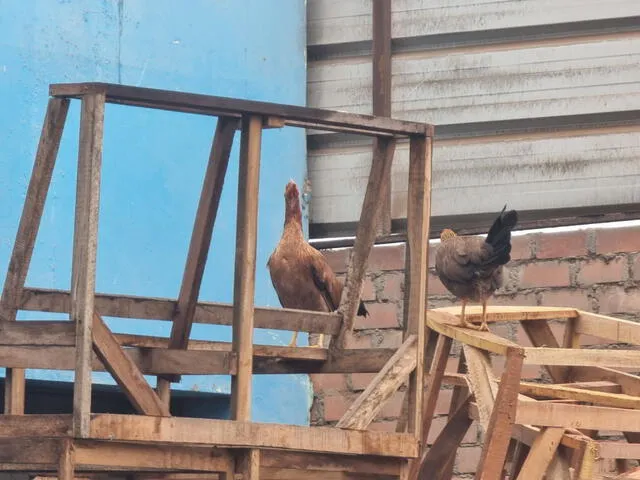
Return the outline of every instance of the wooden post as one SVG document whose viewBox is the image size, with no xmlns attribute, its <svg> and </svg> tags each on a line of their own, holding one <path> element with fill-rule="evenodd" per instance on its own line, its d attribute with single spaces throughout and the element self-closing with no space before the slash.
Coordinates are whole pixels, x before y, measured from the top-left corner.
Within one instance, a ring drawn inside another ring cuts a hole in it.
<svg viewBox="0 0 640 480">
<path fill-rule="evenodd" d="M 375 116 L 391 117 L 391 64 L 392 60 L 391 53 L 391 0 L 375 0 L 372 4 L 372 37 L 373 41 L 372 62 L 372 109 Z M 391 234 L 391 198 L 390 177 L 383 179 L 380 201 L 381 205 L 377 221 L 377 233 L 383 235 Z M 376 144 L 374 145 L 373 152 L 381 151 Z"/>
<path fill-rule="evenodd" d="M 379 138 L 375 144 L 380 151 L 374 153 L 360 218 L 357 229 L 355 242 L 351 254 L 346 276 L 344 289 L 338 311 L 343 315 L 343 322 L 339 334 L 330 344 L 330 355 L 335 358 L 346 345 L 346 339 L 352 332 L 361 292 L 368 257 L 375 240 L 375 223 L 380 206 L 380 198 L 383 178 L 389 177 L 395 149 L 395 138 Z"/>
<path fill-rule="evenodd" d="M 498 480 L 502 478 L 502 474 L 517 409 L 520 376 L 524 357 L 524 352 L 519 348 L 509 348 L 506 357 L 505 369 L 501 377 L 500 383 L 486 433 L 485 441 L 475 479 L 480 480 Z"/>
<path fill-rule="evenodd" d="M 58 466 L 58 480 L 74 480 L 75 462 L 75 454 L 73 442 L 71 439 L 64 439 L 61 443 L 59 463 Z"/>
<path fill-rule="evenodd" d="M 242 475 L 242 480 L 259 480 L 260 460 L 260 450 L 256 449 L 249 449 L 247 450 L 241 450 L 238 455 L 236 461 L 236 474 Z"/>
<path fill-rule="evenodd" d="M 92 324 L 94 309 L 97 243 L 100 189 L 100 183 L 105 95 L 100 93 L 93 93 L 82 96 L 75 219 L 72 270 L 71 301 L 71 318 L 76 324 L 76 361 L 73 406 L 73 434 L 77 437 L 88 437 L 90 425 L 92 340 Z"/>
<path fill-rule="evenodd" d="M 408 432 L 414 434 L 417 439 L 422 439 L 423 384 L 424 370 L 426 323 L 426 310 L 428 259 L 428 246 L 430 222 L 431 178 L 432 138 L 427 136 L 415 136 L 410 138 L 410 157 L 407 214 L 406 270 L 405 277 L 406 306 L 404 312 L 404 322 L 406 334 L 413 334 L 418 336 L 417 365 L 409 380 L 408 397 Z"/>
<path fill-rule="evenodd" d="M 549 427 L 542 429 L 540 434 L 536 438 L 528 454 L 518 475 L 517 480 L 542 480 L 555 454 L 564 434 L 564 428 Z"/>
<path fill-rule="evenodd" d="M 0 317 L 9 321 L 15 321 L 31 259 L 36 238 L 39 228 L 68 110 L 69 100 L 53 98 L 49 100 L 33 168 L 18 229 L 11 256 L 0 303 Z M 20 415 L 24 413 L 25 378 L 23 369 L 13 369 L 7 368 L 5 380 L 5 397 L 4 414 Z"/>
<path fill-rule="evenodd" d="M 196 215 L 192 234 L 176 310 L 173 320 L 169 348 L 178 349 L 186 348 L 189 338 L 214 227 L 234 137 L 238 124 L 238 119 L 221 116 L 218 120 Z M 165 376 L 158 378 L 157 390 L 167 405 L 170 399 L 170 390 L 168 385 L 171 381 L 180 382 L 180 376 Z"/>
<path fill-rule="evenodd" d="M 257 228 L 260 157 L 262 126 L 262 119 L 258 116 L 243 117 L 241 140 L 237 221 L 237 230 L 235 268 L 232 349 L 237 355 L 237 374 L 232 376 L 231 389 L 231 419 L 241 421 L 251 421 L 251 388 L 253 360 L 254 291 L 255 287 Z"/>
</svg>

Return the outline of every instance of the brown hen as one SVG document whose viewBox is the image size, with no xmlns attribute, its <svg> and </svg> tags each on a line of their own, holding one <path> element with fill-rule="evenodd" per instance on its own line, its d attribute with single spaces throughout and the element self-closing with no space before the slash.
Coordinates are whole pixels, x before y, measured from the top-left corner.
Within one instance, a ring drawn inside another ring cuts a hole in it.
<svg viewBox="0 0 640 480">
<path fill-rule="evenodd" d="M 270 257 L 267 264 L 273 285 L 283 308 L 288 308 L 327 312 L 335 311 L 339 305 L 343 288 L 343 284 L 336 276 L 321 253 L 306 242 L 302 228 L 302 216 L 298 189 L 296 184 L 292 179 L 285 187 L 285 219 L 283 232 L 280 240 L 276 248 Z M 368 312 L 361 300 L 357 314 L 361 316 L 367 316 Z M 298 332 L 294 332 L 290 346 L 296 346 Z M 320 334 L 317 346 L 322 348 L 324 336 Z"/>
<path fill-rule="evenodd" d="M 518 217 L 516 211 L 512 210 L 505 213 L 506 205 L 491 227 L 485 239 L 475 236 L 458 236 L 450 229 L 443 230 L 441 234 L 441 244 L 436 255 L 436 271 L 444 286 L 454 295 L 462 301 L 461 320 L 463 326 L 475 329 L 488 330 L 486 319 L 486 308 L 488 300 L 496 290 L 503 285 L 503 266 L 510 261 L 511 243 L 511 232 L 517 222 Z M 467 322 L 465 316 L 465 305 L 470 301 L 482 303 L 482 322 L 480 327 Z"/>
</svg>

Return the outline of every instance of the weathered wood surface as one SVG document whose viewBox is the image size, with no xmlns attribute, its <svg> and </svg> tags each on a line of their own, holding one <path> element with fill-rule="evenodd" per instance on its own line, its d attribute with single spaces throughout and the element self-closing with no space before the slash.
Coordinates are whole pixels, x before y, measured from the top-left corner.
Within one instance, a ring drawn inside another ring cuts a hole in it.
<svg viewBox="0 0 640 480">
<path fill-rule="evenodd" d="M 555 454 L 564 433 L 564 428 L 544 428 L 531 447 L 529 454 L 526 458 L 518 476 L 516 480 L 542 480 Z"/>
<path fill-rule="evenodd" d="M 416 366 L 417 346 L 417 339 L 416 335 L 410 335 L 388 362 L 373 379 L 362 393 L 353 403 L 338 422 L 336 426 L 340 428 L 365 430 L 375 418 L 386 402 L 406 380 Z"/>
<path fill-rule="evenodd" d="M 306 127 L 316 127 L 323 130 L 352 131 L 370 135 L 403 135 L 426 134 L 431 132 L 431 127 L 423 123 L 399 121 L 394 119 L 304 107 L 205 95 L 104 83 L 78 83 L 74 84 L 50 84 L 50 95 L 55 97 L 76 98 L 92 93 L 104 94 L 109 103 L 114 103 L 209 115 L 233 116 L 238 117 L 246 114 L 251 115 L 283 118 L 286 125 Z"/>
<path fill-rule="evenodd" d="M 10 259 L 0 302 L 0 319 L 11 321 L 15 320 L 26 279 L 49 188 L 69 105 L 69 99 L 50 99 L 48 104 L 34 164 L 13 248 Z M 24 371 L 17 369 L 8 369 L 5 374 L 4 413 L 19 414 L 24 413 L 25 378 Z"/>
<path fill-rule="evenodd" d="M 315 333 L 338 334 L 342 320 L 339 314 L 288 309 L 257 307 L 255 311 L 255 328 L 261 328 L 281 330 L 294 330 Z M 146 320 L 172 320 L 177 304 L 176 300 L 135 296 L 99 294 L 95 298 L 95 308 L 101 315 L 116 317 Z M 18 308 L 25 310 L 47 312 L 70 313 L 70 295 L 68 291 L 33 288 L 25 288 Z M 197 302 L 194 318 L 195 323 L 225 325 L 232 326 L 233 306 L 229 304 L 206 302 Z"/>
<path fill-rule="evenodd" d="M 94 305 L 99 208 L 105 97 L 103 93 L 96 93 L 83 96 L 81 110 L 76 201 L 73 243 L 70 316 L 76 325 L 76 361 L 73 402 L 74 420 L 74 435 L 81 438 L 86 437 L 89 431 L 91 392 L 92 323 L 94 312 Z"/>
</svg>

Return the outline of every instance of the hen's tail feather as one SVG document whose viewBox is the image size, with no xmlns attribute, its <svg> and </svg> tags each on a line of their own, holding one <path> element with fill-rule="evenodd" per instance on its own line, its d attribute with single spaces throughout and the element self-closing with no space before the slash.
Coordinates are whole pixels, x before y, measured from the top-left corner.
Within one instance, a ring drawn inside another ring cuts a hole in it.
<svg viewBox="0 0 640 480">
<path fill-rule="evenodd" d="M 357 312 L 357 316 L 360 316 L 367 317 L 369 314 L 366 308 L 364 303 L 361 301 L 360 300 L 359 307 Z"/>
<path fill-rule="evenodd" d="M 486 264 L 503 265 L 510 261 L 511 243 L 511 231 L 517 225 L 518 217 L 516 210 L 511 210 L 505 213 L 506 204 L 490 228 L 485 242 L 491 246 L 493 254 L 487 259 Z"/>
</svg>

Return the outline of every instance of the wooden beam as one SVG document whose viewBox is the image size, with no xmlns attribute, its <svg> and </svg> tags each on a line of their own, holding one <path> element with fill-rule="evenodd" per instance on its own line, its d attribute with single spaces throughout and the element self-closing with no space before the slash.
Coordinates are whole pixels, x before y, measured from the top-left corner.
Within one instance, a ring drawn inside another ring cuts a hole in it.
<svg viewBox="0 0 640 480">
<path fill-rule="evenodd" d="M 76 324 L 76 361 L 73 404 L 74 408 L 74 436 L 82 438 L 87 436 L 89 432 L 91 397 L 92 322 L 94 311 L 94 304 L 100 185 L 105 95 L 100 93 L 86 95 L 82 98 L 76 200 L 72 266 L 71 299 L 71 318 Z"/>
<path fill-rule="evenodd" d="M 606 339 L 616 343 L 628 343 L 636 345 L 640 345 L 640 325 L 635 322 L 587 312 L 579 311 L 579 316 L 577 320 L 575 329 L 576 333 L 590 335 Z"/>
<path fill-rule="evenodd" d="M 231 377 L 231 418 L 235 420 L 248 421 L 251 417 L 251 386 L 252 378 L 254 311 L 254 300 L 256 260 L 258 201 L 262 118 L 258 116 L 248 116 L 243 118 L 240 156 L 235 265 L 234 282 L 233 351 L 237 356 L 237 374 Z"/>
<path fill-rule="evenodd" d="M 423 480 L 447 478 L 446 475 L 449 465 L 455 458 L 456 452 L 463 438 L 471 425 L 473 421 L 468 415 L 468 409 L 471 397 L 467 395 L 467 398 L 462 402 L 436 439 L 430 449 L 423 449 L 422 457 L 418 463 L 418 473 L 417 477 L 410 477 L 419 480 Z"/>
<path fill-rule="evenodd" d="M 400 458 L 358 455 L 359 456 L 300 452 L 295 452 L 283 450 L 262 450 L 261 455 L 261 467 L 284 468 L 301 472 L 320 471 L 324 473 L 337 472 L 352 474 L 358 473 L 364 475 L 378 474 L 377 475 L 397 476 L 400 469 L 400 462 L 405 461 Z"/>
<path fill-rule="evenodd" d="M 640 409 L 640 397 L 617 393 L 612 393 L 597 391 L 593 391 L 567 386 L 521 382 L 520 385 L 520 392 L 528 395 L 561 399 L 574 400 L 584 402 L 594 403 L 603 406 L 607 406 L 621 408 Z"/>
<path fill-rule="evenodd" d="M 197 210 L 175 314 L 172 325 L 169 348 L 176 349 L 185 349 L 188 343 L 208 254 L 223 187 L 233 141 L 238 122 L 236 118 L 219 117 L 216 128 Z M 162 383 L 166 381 L 180 381 L 179 377 L 166 378 L 159 378 L 157 382 Z"/>
<path fill-rule="evenodd" d="M 14 464 L 17 463 L 32 463 L 39 466 L 47 464 L 57 465 L 59 461 L 61 452 L 60 441 L 56 440 L 37 438 L 0 438 L 0 463 Z"/>
<path fill-rule="evenodd" d="M 214 96 L 105 83 L 72 83 L 70 84 L 52 84 L 49 89 L 50 95 L 55 97 L 78 98 L 89 93 L 105 93 L 108 102 L 113 103 L 217 116 L 221 115 L 240 116 L 245 114 L 268 117 L 283 117 L 287 125 L 315 127 L 321 130 L 351 131 L 355 130 L 368 135 L 433 135 L 433 128 L 428 124 L 372 116 L 305 107 Z"/>
<path fill-rule="evenodd" d="M 478 415 L 478 419 L 484 430 L 488 429 L 498 389 L 498 383 L 494 376 L 491 366 L 490 358 L 487 353 L 468 345 L 463 345 L 462 347 L 466 359 L 468 372 L 467 376 L 470 388 L 477 405 Z"/>
<path fill-rule="evenodd" d="M 414 335 L 410 335 L 382 369 L 337 423 L 337 427 L 350 429 L 365 430 L 389 399 L 405 381 L 409 375 L 416 367 L 416 343 L 418 338 Z"/>
<path fill-rule="evenodd" d="M 366 431 L 355 431 L 338 429 L 331 427 L 302 427 L 298 426 L 249 422 L 172 417 L 166 418 L 129 415 L 93 414 L 91 425 L 91 439 L 106 440 L 151 444 L 174 443 L 178 446 L 199 445 L 225 445 L 229 447 L 248 448 L 270 448 L 309 452 L 335 453 L 343 455 L 374 455 L 413 458 L 417 456 L 418 444 L 412 435 Z"/>
<path fill-rule="evenodd" d="M 415 136 L 410 139 L 407 209 L 407 234 L 405 274 L 405 298 L 404 321 L 407 334 L 418 335 L 416 368 L 409 378 L 408 393 L 408 432 L 414 434 L 418 440 L 423 439 L 422 429 L 424 424 L 423 414 L 424 370 L 425 349 L 427 296 L 428 286 L 428 257 L 431 199 L 432 147 L 432 139 L 428 137 L 419 137 Z"/>
<path fill-rule="evenodd" d="M 259 307 L 255 309 L 255 328 L 261 328 L 281 330 L 294 330 L 315 333 L 338 334 L 342 320 L 339 314 L 290 309 Z M 177 307 L 176 300 L 134 296 L 120 295 L 97 294 L 95 298 L 95 309 L 104 316 L 147 320 L 171 320 Z M 70 313 L 70 296 L 68 291 L 33 288 L 25 288 L 19 309 L 34 311 L 64 313 Z M 193 322 L 232 326 L 233 306 L 229 304 L 206 302 L 198 302 Z"/>
<path fill-rule="evenodd" d="M 382 179 L 390 176 L 391 166 L 395 149 L 395 139 L 386 138 L 376 143 L 380 149 L 384 150 L 384 154 L 374 155 L 356 234 L 355 244 L 351 253 L 346 275 L 345 283 L 338 311 L 344 317 L 339 334 L 330 344 L 330 353 L 333 357 L 346 347 L 346 340 L 353 330 L 355 318 L 359 303 L 368 258 L 375 239 L 375 221 L 378 215 L 380 205 L 379 200 L 381 192 Z"/>
<path fill-rule="evenodd" d="M 64 439 L 62 443 L 60 456 L 58 470 L 58 480 L 74 480 L 75 476 L 75 466 L 76 462 L 75 457 L 75 448 L 71 439 Z"/>
<path fill-rule="evenodd" d="M 98 314 L 94 314 L 93 325 L 93 340 L 94 350 L 97 356 L 123 391 L 136 410 L 141 414 L 155 416 L 169 416 L 169 408 L 149 385 L 141 372 L 131 358 L 125 353 L 115 337 L 102 319 Z"/>
<path fill-rule="evenodd" d="M 235 473 L 241 475 L 243 480 L 259 480 L 260 476 L 260 450 L 256 449 L 247 449 L 245 450 L 241 450 L 237 455 L 236 462 Z"/>
<path fill-rule="evenodd" d="M 601 430 L 633 431 L 640 432 L 640 411 L 627 409 L 595 406 L 578 406 L 569 404 L 540 402 L 520 402 L 516 418 L 517 423 L 531 424 L 543 426 Z"/>
<path fill-rule="evenodd" d="M 377 116 L 391 117 L 391 99 L 392 95 L 391 80 L 391 65 L 392 61 L 391 50 L 391 0 L 376 0 L 372 4 L 372 113 Z M 382 203 L 377 221 L 377 235 L 389 235 L 391 231 L 391 197 L 390 178 L 384 178 L 380 199 Z M 374 139 L 373 153 L 382 152 L 377 144 L 377 139 Z"/>
<path fill-rule="evenodd" d="M 544 320 L 577 318 L 580 314 L 578 310 L 571 308 L 536 306 L 497 306 L 491 305 L 487 307 L 487 322 L 524 321 Z M 482 313 L 481 306 L 477 305 L 468 305 L 465 310 L 465 316 L 467 320 L 478 323 L 481 321 Z M 455 316 L 459 318 L 461 314 L 461 306 L 435 308 L 431 311 L 446 313 Z M 459 325 L 459 321 L 451 324 Z"/>
<path fill-rule="evenodd" d="M 547 322 L 545 321 L 541 321 L 537 322 L 521 322 L 521 324 L 532 344 L 536 347 L 545 347 L 558 348 L 559 344 Z M 545 368 L 554 382 L 561 383 L 567 382 L 569 379 L 569 370 L 565 367 L 554 366 L 545 365 Z M 573 351 L 570 355 L 574 355 Z"/>
<path fill-rule="evenodd" d="M 524 364 L 555 366 L 586 366 L 607 367 L 636 368 L 640 363 L 640 351 L 636 350 L 622 349 L 577 349 L 553 348 L 542 347 L 540 348 L 524 348 L 525 354 Z"/>
<path fill-rule="evenodd" d="M 523 353 L 521 349 L 511 349 L 507 354 L 505 367 L 495 401 L 486 435 L 486 439 L 483 448 L 477 472 L 475 478 L 479 480 L 487 480 L 500 478 L 504 464 L 511 435 L 511 430 L 516 418 L 516 410 L 519 411 L 518 400 L 518 387 L 522 367 Z M 527 424 L 532 422 L 518 422 Z"/>
<path fill-rule="evenodd" d="M 564 428 L 545 428 L 534 442 L 516 480 L 542 480 L 555 454 L 564 433 Z"/>
<path fill-rule="evenodd" d="M 46 415 L 29 414 L 25 415 L 0 415 L 0 438 L 6 438 L 10 439 L 32 437 L 40 438 L 51 437 L 60 437 L 67 436 L 71 427 L 72 421 L 72 415 L 64 415 L 50 414 Z"/>
<path fill-rule="evenodd" d="M 0 316 L 3 320 L 14 321 L 18 310 L 45 204 L 68 110 L 69 100 L 63 99 L 50 99 L 48 105 L 31 176 L 8 268 L 0 301 Z M 5 376 L 4 413 L 16 415 L 24 413 L 25 376 L 22 370 L 7 369 Z"/>
</svg>

